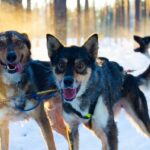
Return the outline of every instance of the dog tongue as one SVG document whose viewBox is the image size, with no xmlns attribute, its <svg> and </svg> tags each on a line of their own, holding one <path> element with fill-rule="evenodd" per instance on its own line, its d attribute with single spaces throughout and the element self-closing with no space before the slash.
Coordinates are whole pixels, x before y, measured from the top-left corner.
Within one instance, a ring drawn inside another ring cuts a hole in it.
<svg viewBox="0 0 150 150">
<path fill-rule="evenodd" d="M 17 68 L 17 72 L 22 72 L 23 69 L 21 64 L 17 64 L 16 67 Z"/>
<path fill-rule="evenodd" d="M 76 96 L 76 89 L 68 88 L 64 89 L 63 90 L 63 95 L 65 99 L 69 101 L 73 100 Z"/>
</svg>

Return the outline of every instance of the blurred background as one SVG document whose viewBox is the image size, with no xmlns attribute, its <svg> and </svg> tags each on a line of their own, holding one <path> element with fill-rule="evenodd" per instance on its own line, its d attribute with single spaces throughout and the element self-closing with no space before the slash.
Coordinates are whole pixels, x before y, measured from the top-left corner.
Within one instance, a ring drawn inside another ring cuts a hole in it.
<svg viewBox="0 0 150 150">
<path fill-rule="evenodd" d="M 80 44 L 80 39 L 88 36 L 94 32 L 97 32 L 100 36 L 100 38 L 107 37 L 111 37 L 115 38 L 122 37 L 132 38 L 133 34 L 146 35 L 150 35 L 150 0 L 0 0 L 0 32 L 7 30 L 17 30 L 21 32 L 26 32 L 32 38 L 40 38 L 45 37 L 45 33 L 50 33 L 55 35 L 59 38 L 65 43 L 67 38 L 75 39 L 75 43 Z"/>
<path fill-rule="evenodd" d="M 135 53 L 133 50 L 136 45 L 134 47 L 133 35 L 136 34 L 142 36 L 150 36 L 150 0 L 0 0 L 0 32 L 7 30 L 15 30 L 29 34 L 32 44 L 32 57 L 36 59 L 45 60 L 49 60 L 46 47 L 46 34 L 49 33 L 53 34 L 59 38 L 63 43 L 68 45 L 75 44 L 81 45 L 85 39 L 94 32 L 99 33 L 99 55 L 118 62 L 123 66 L 125 70 L 132 69 L 136 71 L 132 74 L 138 74 L 144 71 L 149 65 L 150 60 L 140 53 Z M 118 120 L 117 124 L 119 128 L 119 149 L 124 150 L 150 150 L 150 144 L 149 140 L 139 134 L 129 123 L 125 118 L 123 112 Z M 29 141 L 25 144 L 32 149 L 43 149 L 38 145 L 42 142 L 37 142 L 38 138 L 34 138 L 36 134 L 35 125 L 31 126 L 24 130 L 20 129 L 20 132 L 18 132 L 19 127 L 17 125 L 15 130 L 13 126 L 11 131 L 14 131 L 11 136 L 11 149 L 19 150 L 29 149 L 27 148 L 23 148 L 28 137 Z M 82 149 L 94 149 L 95 150 L 100 148 L 96 145 L 95 138 L 82 134 L 83 136 Z M 62 150 L 65 143 L 60 141 L 60 137 L 55 136 L 57 146 Z M 146 96 L 149 101 L 150 95 L 150 90 L 148 89 Z M 90 141 L 91 145 L 87 148 L 86 145 L 87 141 Z M 18 139 L 16 135 L 16 129 L 19 134 Z M 81 132 L 87 133 L 82 128 Z M 150 101 L 147 102 L 150 109 Z M 98 140 L 97 139 L 97 144 L 100 144 Z M 30 140 L 30 135 L 33 140 Z M 35 140 L 35 145 L 32 141 Z M 24 134 L 29 136 L 23 136 Z M 35 146 L 39 147 L 35 148 Z"/>
</svg>

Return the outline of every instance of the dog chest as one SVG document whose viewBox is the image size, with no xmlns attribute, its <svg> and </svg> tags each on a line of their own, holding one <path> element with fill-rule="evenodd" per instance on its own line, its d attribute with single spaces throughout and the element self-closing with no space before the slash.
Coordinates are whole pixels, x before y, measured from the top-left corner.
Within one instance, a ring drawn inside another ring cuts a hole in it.
<svg viewBox="0 0 150 150">
<path fill-rule="evenodd" d="M 16 84 L 21 81 L 21 74 L 19 73 L 10 74 L 10 73 L 4 71 L 2 77 L 2 82 L 7 85 Z"/>
<path fill-rule="evenodd" d="M 71 113 L 66 113 L 68 112 L 63 111 L 63 115 L 65 122 L 69 124 L 71 126 L 72 126 L 82 123 L 88 123 L 89 121 L 89 119 L 84 119 L 75 114 Z"/>
<path fill-rule="evenodd" d="M 102 96 L 101 95 L 98 99 L 98 101 L 96 105 L 94 113 L 92 119 L 94 121 L 98 128 L 101 127 L 101 128 L 105 128 L 107 124 L 109 118 L 109 114 L 106 104 L 105 105 L 104 100 Z"/>
<path fill-rule="evenodd" d="M 4 101 L 5 100 L 9 97 L 10 97 L 14 96 L 15 92 L 14 88 L 10 88 L 12 87 L 8 85 L 3 83 L 3 82 L 0 78 L 0 101 Z"/>
<path fill-rule="evenodd" d="M 83 117 L 86 116 L 89 112 L 89 107 L 85 108 L 87 109 L 82 110 L 80 107 L 80 100 L 78 99 L 73 100 L 72 102 L 64 104 L 63 107 L 64 108 L 63 115 L 65 119 L 66 122 L 70 124 L 81 123 L 86 123 L 90 120 Z"/>
</svg>

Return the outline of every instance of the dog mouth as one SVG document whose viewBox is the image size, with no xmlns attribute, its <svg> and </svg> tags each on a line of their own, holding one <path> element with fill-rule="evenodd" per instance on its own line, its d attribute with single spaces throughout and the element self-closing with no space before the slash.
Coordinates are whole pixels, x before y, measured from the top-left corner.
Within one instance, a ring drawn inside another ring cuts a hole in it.
<svg viewBox="0 0 150 150">
<path fill-rule="evenodd" d="M 14 73 L 23 71 L 22 70 L 22 66 L 19 62 L 18 64 L 8 64 L 6 65 L 6 69 L 7 69 L 9 73 Z"/>
<path fill-rule="evenodd" d="M 70 88 L 67 88 L 62 90 L 63 91 L 63 95 L 64 99 L 68 101 L 72 101 L 76 96 L 77 92 L 77 89 Z"/>
<path fill-rule="evenodd" d="M 0 62 L 1 65 L 5 67 L 4 68 L 9 72 L 7 73 L 11 73 L 22 72 L 23 68 L 23 67 L 21 63 L 10 63 L 6 64 L 2 62 Z"/>
<path fill-rule="evenodd" d="M 63 98 L 67 101 L 73 101 L 75 99 L 78 92 L 80 88 L 80 86 L 77 88 L 68 88 L 62 89 Z"/>
<path fill-rule="evenodd" d="M 9 72 L 7 73 L 11 73 L 12 74 L 17 72 L 21 73 L 23 70 L 23 64 L 21 63 L 23 58 L 23 55 L 20 59 L 20 61 L 13 63 L 11 63 L 7 62 L 9 63 L 4 63 L 4 62 L 0 60 L 0 63 L 4 68 L 5 69 Z"/>
</svg>

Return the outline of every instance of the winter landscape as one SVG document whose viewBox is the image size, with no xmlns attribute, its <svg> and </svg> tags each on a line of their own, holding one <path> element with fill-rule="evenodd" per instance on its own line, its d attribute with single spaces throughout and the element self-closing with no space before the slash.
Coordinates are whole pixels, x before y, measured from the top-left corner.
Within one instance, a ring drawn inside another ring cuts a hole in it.
<svg viewBox="0 0 150 150">
<path fill-rule="evenodd" d="M 98 33 L 99 37 L 99 56 L 106 57 L 113 61 L 117 62 L 124 67 L 124 71 L 129 69 L 134 70 L 133 75 L 137 75 L 143 72 L 147 68 L 150 63 L 150 59 L 140 53 L 135 53 L 133 50 L 137 45 L 133 39 L 133 35 L 146 36 L 150 36 L 150 0 L 0 0 L 0 33 L 9 30 L 15 30 L 21 33 L 26 33 L 31 40 L 32 46 L 32 59 L 49 60 L 48 58 L 46 44 L 46 34 L 48 33 L 52 34 L 65 44 L 69 45 L 76 44 L 82 45 L 84 40 L 93 33 Z M 9 150 L 48 150 L 45 142 L 40 132 L 40 129 L 33 119 L 17 122 L 11 122 L 9 126 L 10 130 L 10 137 Z M 118 130 L 119 150 L 150 150 L 150 140 L 140 133 L 136 128 L 131 125 L 123 109 L 116 120 Z M 95 135 L 82 125 L 80 127 L 80 150 L 101 150 L 101 143 Z M 53 131 L 57 150 L 68 150 L 68 145 L 66 140 L 59 134 L 55 131 Z M 146 88 L 140 87 L 146 96 L 150 114 L 150 86 Z"/>
</svg>

